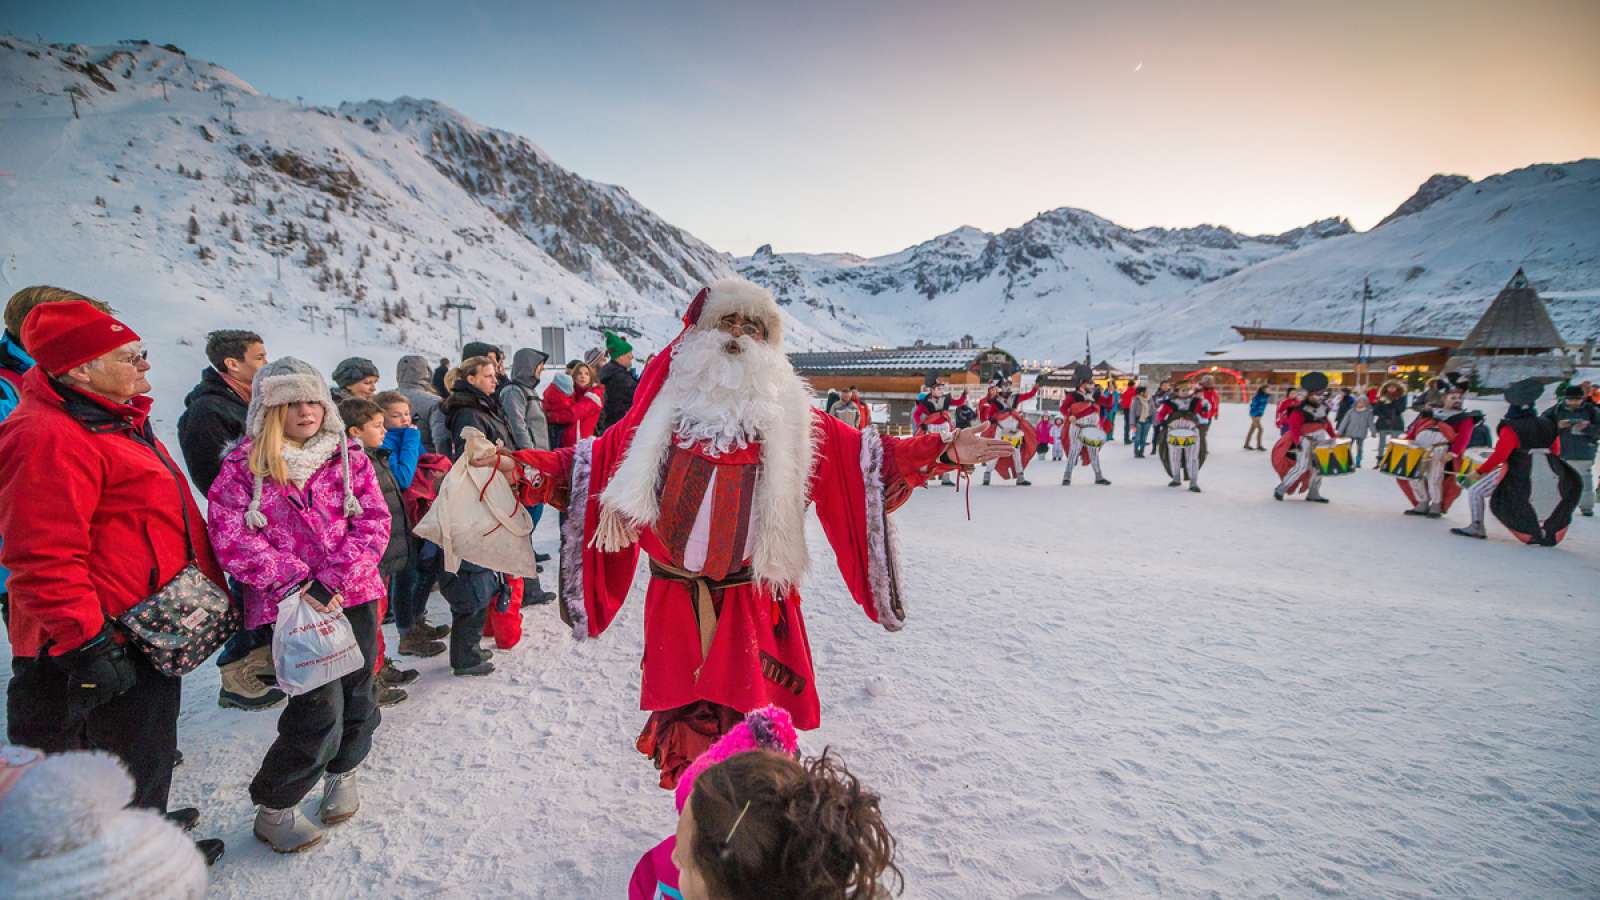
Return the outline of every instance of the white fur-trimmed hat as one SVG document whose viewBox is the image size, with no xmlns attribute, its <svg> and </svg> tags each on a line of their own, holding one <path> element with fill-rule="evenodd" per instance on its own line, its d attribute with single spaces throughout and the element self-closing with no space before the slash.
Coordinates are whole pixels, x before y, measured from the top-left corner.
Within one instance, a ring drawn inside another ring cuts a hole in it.
<svg viewBox="0 0 1600 900">
<path fill-rule="evenodd" d="M 345 433 L 345 427 L 329 390 L 318 370 L 309 364 L 292 357 L 284 357 L 262 367 L 253 378 L 251 399 L 247 412 L 245 434 L 251 438 L 259 437 L 263 429 L 267 409 L 299 402 L 318 403 L 324 408 L 324 415 L 320 431 L 336 435 L 339 439 L 343 480 L 345 490 L 344 511 L 347 517 L 357 516 L 363 510 L 354 492 L 349 459 L 349 441 Z M 266 527 L 268 521 L 259 509 L 265 480 L 257 474 L 251 501 L 245 519 L 248 526 L 257 530 Z"/>
<path fill-rule="evenodd" d="M 737 313 L 747 318 L 761 321 L 766 326 L 768 343 L 781 347 L 783 339 L 784 325 L 779 306 L 769 291 L 747 280 L 739 278 L 726 278 L 717 280 L 696 295 L 685 317 L 685 323 L 698 331 L 714 331 L 722 318 Z"/>
<path fill-rule="evenodd" d="M 264 366 L 255 374 L 252 384 L 252 394 L 247 413 L 245 435 L 252 437 L 260 436 L 267 408 L 299 402 L 315 402 L 323 405 L 325 413 L 321 430 L 340 435 L 344 435 L 344 426 L 330 392 L 318 370 L 309 364 L 292 357 L 283 357 Z"/>
<path fill-rule="evenodd" d="M 153 810 L 128 807 L 134 792 L 133 781 L 117 758 L 102 752 L 74 752 L 51 756 L 29 767 L 0 802 L 0 896 L 13 900 L 199 900 L 207 890 L 207 873 L 204 858 L 180 829 Z"/>
</svg>

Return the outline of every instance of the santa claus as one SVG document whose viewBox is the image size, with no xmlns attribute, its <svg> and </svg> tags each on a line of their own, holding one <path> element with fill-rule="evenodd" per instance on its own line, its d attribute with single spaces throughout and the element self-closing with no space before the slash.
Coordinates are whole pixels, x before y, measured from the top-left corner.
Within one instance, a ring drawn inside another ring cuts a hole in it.
<svg viewBox="0 0 1600 900">
<path fill-rule="evenodd" d="M 975 429 L 899 439 L 853 428 L 814 409 L 812 392 L 794 371 L 782 349 L 783 321 L 769 292 L 742 279 L 724 279 L 699 292 L 684 319 L 685 330 L 643 371 L 631 412 L 602 436 L 562 450 L 487 453 L 471 462 L 501 467 L 526 504 L 550 502 L 568 513 L 562 536 L 561 611 L 578 639 L 598 636 L 609 626 L 629 592 L 640 549 L 649 556 L 641 708 L 652 712 L 636 744 L 660 768 L 662 787 L 672 787 L 687 764 L 749 712 L 773 704 L 788 710 L 799 729 L 819 727 L 820 707 L 797 587 L 810 567 L 805 525 L 806 507 L 814 504 L 847 586 L 868 617 L 895 632 L 906 622 L 895 531 L 889 515 L 931 476 L 1010 454 L 1010 444 L 981 437 Z"/>
</svg>

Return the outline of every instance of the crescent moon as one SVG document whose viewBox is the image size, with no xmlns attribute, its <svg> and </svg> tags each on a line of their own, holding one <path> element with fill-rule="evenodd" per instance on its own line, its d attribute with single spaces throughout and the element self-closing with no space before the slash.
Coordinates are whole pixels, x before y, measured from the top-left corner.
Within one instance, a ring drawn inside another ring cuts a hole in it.
<svg viewBox="0 0 1600 900">
<path fill-rule="evenodd" d="M 1140 63 L 1136 65 L 1135 69 L 1136 73 L 1142 69 L 1142 62 L 1140 62 Z"/>
</svg>

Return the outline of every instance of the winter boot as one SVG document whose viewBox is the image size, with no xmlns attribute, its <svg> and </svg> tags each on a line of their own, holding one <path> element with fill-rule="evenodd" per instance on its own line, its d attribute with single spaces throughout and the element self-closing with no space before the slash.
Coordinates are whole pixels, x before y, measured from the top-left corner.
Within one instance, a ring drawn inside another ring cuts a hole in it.
<svg viewBox="0 0 1600 900">
<path fill-rule="evenodd" d="M 1064 473 L 1063 477 L 1061 482 L 1062 486 L 1070 486 L 1071 480 L 1070 473 Z"/>
<path fill-rule="evenodd" d="M 488 675 L 496 670 L 492 663 L 484 661 L 463 669 L 453 669 L 453 675 L 458 676 L 464 676 L 479 677 Z"/>
<path fill-rule="evenodd" d="M 260 673 L 263 662 L 270 671 L 272 666 L 270 646 L 262 646 L 244 657 L 221 667 L 221 685 L 218 702 L 220 707 L 256 711 L 272 708 L 282 704 L 286 699 L 286 694 L 275 687 L 269 687 L 261 681 Z"/>
<path fill-rule="evenodd" d="M 1273 496 L 1276 501 L 1283 501 L 1285 497 L 1285 492 L 1281 486 L 1274 489 Z"/>
<path fill-rule="evenodd" d="M 1016 486 L 1030 486 L 1032 483 L 1023 476 L 1019 474 L 1018 478 L 1016 480 Z"/>
<path fill-rule="evenodd" d="M 1201 490 L 1198 485 L 1191 482 L 1190 486 L 1188 490 L 1194 493 L 1201 493 Z"/>
<path fill-rule="evenodd" d="M 1180 479 L 1174 478 L 1169 482 L 1168 487 L 1174 488 L 1180 487 L 1182 483 Z"/>
<path fill-rule="evenodd" d="M 381 707 L 391 707 L 408 700 L 408 693 L 401 689 L 390 686 L 378 681 L 375 686 L 377 703 Z"/>
<path fill-rule="evenodd" d="M 1327 498 L 1322 497 L 1316 489 L 1313 489 L 1307 493 L 1306 501 L 1309 502 L 1321 503 L 1325 504 L 1329 502 Z"/>
<path fill-rule="evenodd" d="M 197 826 L 200 816 L 199 809 L 191 807 L 168 811 L 165 818 L 185 832 L 193 830 Z"/>
<path fill-rule="evenodd" d="M 343 773 L 326 773 L 324 777 L 324 789 L 322 801 L 318 813 L 319 820 L 325 825 L 336 825 L 349 819 L 359 810 L 360 802 L 352 771 Z"/>
<path fill-rule="evenodd" d="M 261 807 L 256 817 L 253 831 L 256 838 L 269 844 L 273 851 L 282 854 L 304 852 L 319 844 L 323 836 L 321 829 L 304 817 L 298 808 L 274 809 Z"/>
<path fill-rule="evenodd" d="M 1424 514 L 1427 518 L 1434 519 L 1442 518 L 1443 514 L 1439 505 L 1435 504 L 1428 507 L 1427 511 Z"/>
<path fill-rule="evenodd" d="M 437 625 L 432 625 L 420 617 L 411 630 L 418 632 L 422 635 L 424 640 L 436 641 L 441 640 L 449 635 L 451 631 L 451 626 L 447 624 Z"/>
<path fill-rule="evenodd" d="M 208 867 L 214 865 L 223 855 L 225 851 L 225 843 L 219 839 L 200 839 L 194 841 L 195 848 L 200 852 Z"/>
<path fill-rule="evenodd" d="M 1466 528 L 1454 528 L 1450 529 L 1451 534 L 1482 540 L 1486 539 L 1486 533 L 1481 527 L 1473 526 Z"/>
<path fill-rule="evenodd" d="M 535 577 L 530 579 L 524 579 L 522 603 L 523 607 L 549 604 L 555 600 L 556 596 L 553 592 L 545 591 L 542 587 L 539 578 Z"/>
<path fill-rule="evenodd" d="M 990 483 L 990 471 L 985 471 L 983 475 L 982 482 L 983 486 L 988 486 Z"/>
<path fill-rule="evenodd" d="M 1097 475 L 1095 483 L 1098 485 L 1110 485 L 1113 483 L 1106 479 L 1102 476 Z"/>
<path fill-rule="evenodd" d="M 448 647 L 442 642 L 428 637 L 424 630 L 427 626 L 419 625 L 403 633 L 396 652 L 403 656 L 426 658 L 444 653 Z"/>
<path fill-rule="evenodd" d="M 1427 502 L 1420 502 L 1412 508 L 1405 510 L 1404 514 L 1410 516 L 1427 516 L 1429 508 Z"/>
<path fill-rule="evenodd" d="M 419 677 L 419 673 L 415 670 L 402 670 L 395 666 L 391 658 L 385 657 L 384 661 L 377 673 L 377 681 L 382 685 L 393 687 L 399 687 L 410 683 Z"/>
</svg>

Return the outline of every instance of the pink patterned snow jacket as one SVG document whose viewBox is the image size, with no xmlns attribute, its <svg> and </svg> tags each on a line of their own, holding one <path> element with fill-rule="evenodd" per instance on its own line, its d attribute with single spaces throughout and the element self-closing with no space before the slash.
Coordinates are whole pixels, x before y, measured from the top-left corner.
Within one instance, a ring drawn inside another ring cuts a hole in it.
<svg viewBox="0 0 1600 900">
<path fill-rule="evenodd" d="M 208 533 L 220 564 L 227 573 L 244 585 L 245 627 L 251 628 L 275 621 L 278 603 L 286 589 L 314 577 L 332 592 L 343 594 L 343 606 L 350 607 L 379 599 L 386 592 L 377 567 L 388 540 L 392 520 L 370 461 L 355 443 L 349 455 L 353 491 L 361 506 L 361 513 L 347 519 L 343 511 L 345 492 L 342 481 L 340 453 L 334 451 L 312 476 L 303 491 L 266 479 L 259 508 L 269 523 L 261 530 L 251 529 L 244 520 L 256 481 L 248 466 L 250 439 L 246 439 L 225 456 L 219 476 L 209 491 Z"/>
</svg>

